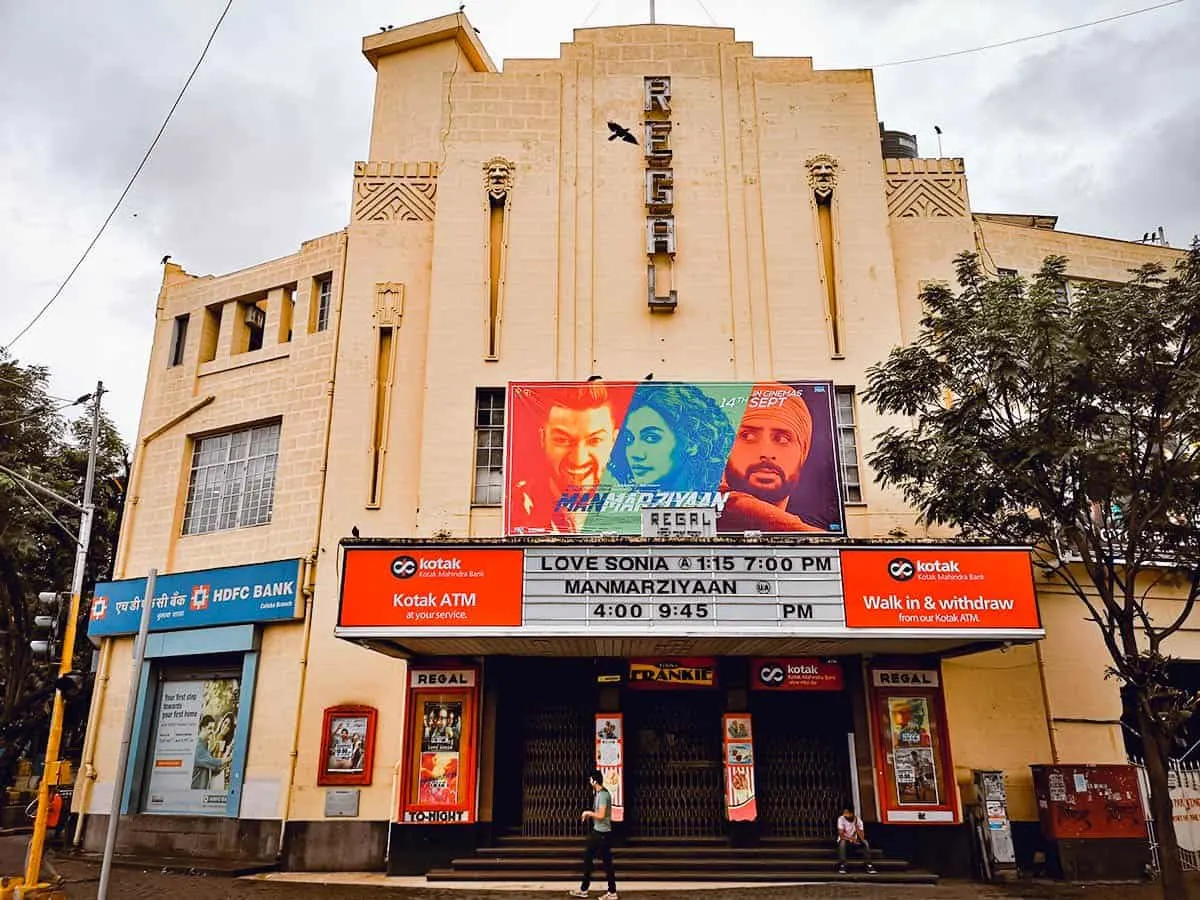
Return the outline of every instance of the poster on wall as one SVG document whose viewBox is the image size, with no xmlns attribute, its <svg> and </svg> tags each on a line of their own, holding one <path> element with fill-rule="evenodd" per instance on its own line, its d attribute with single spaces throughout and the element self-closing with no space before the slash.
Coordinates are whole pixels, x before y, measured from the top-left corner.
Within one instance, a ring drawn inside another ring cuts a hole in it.
<svg viewBox="0 0 1200 900">
<path fill-rule="evenodd" d="M 726 714 L 723 718 L 723 759 L 725 774 L 726 800 L 726 814 L 729 821 L 754 821 L 757 817 L 752 723 L 750 714 Z"/>
<path fill-rule="evenodd" d="M 168 680 L 161 683 L 157 714 L 155 740 L 150 762 L 150 770 L 144 812 L 153 813 L 225 815 L 228 797 L 230 770 L 235 747 L 241 680 L 233 676 L 208 679 Z"/>
<path fill-rule="evenodd" d="M 417 802 L 422 805 L 447 807 L 459 804 L 459 774 L 463 703 L 459 701 L 425 700 L 422 705 L 423 715 L 419 784 Z"/>
<path fill-rule="evenodd" d="M 323 744 L 321 753 L 322 765 L 318 775 L 318 784 L 325 785 L 347 784 L 370 785 L 372 775 L 374 734 L 377 712 L 374 708 L 362 706 L 339 706 L 326 709 L 324 715 Z"/>
<path fill-rule="evenodd" d="M 764 532 L 844 535 L 845 529 L 835 431 L 832 382 L 811 381 L 739 383 L 629 382 L 595 381 L 582 383 L 512 383 L 509 388 L 506 451 L 505 532 L 510 535 L 575 534 L 585 533 L 640 534 L 643 509 L 715 508 L 718 533 Z"/>
<path fill-rule="evenodd" d="M 887 703 L 891 729 L 897 799 L 901 805 L 921 804 L 926 805 L 939 803 L 937 772 L 930 721 L 930 705 L 927 697 L 887 697 Z"/>
<path fill-rule="evenodd" d="M 603 713 L 595 715 L 595 758 L 596 766 L 601 773 L 605 787 L 609 790 L 611 798 L 611 816 L 613 821 L 623 821 L 623 716 L 619 713 Z"/>
</svg>

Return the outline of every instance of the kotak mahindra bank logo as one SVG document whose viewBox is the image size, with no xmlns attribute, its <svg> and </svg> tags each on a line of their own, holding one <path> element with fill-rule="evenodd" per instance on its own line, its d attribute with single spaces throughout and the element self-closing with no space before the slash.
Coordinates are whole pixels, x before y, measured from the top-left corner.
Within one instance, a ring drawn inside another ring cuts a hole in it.
<svg viewBox="0 0 1200 900">
<path fill-rule="evenodd" d="M 450 576 L 477 577 L 483 573 L 464 570 L 461 558 L 455 557 L 435 557 L 418 560 L 411 556 L 404 555 L 397 557 L 392 561 L 391 568 L 392 573 L 397 579 L 406 580 L 419 573 L 426 574 L 435 574 L 441 576 Z"/>
<path fill-rule="evenodd" d="M 915 577 L 919 580 L 951 580 L 962 581 L 983 580 L 984 575 L 968 572 L 963 574 L 958 560 L 941 560 L 915 561 L 902 557 L 897 557 L 890 560 L 887 565 L 887 572 L 894 581 L 907 582 Z"/>
</svg>

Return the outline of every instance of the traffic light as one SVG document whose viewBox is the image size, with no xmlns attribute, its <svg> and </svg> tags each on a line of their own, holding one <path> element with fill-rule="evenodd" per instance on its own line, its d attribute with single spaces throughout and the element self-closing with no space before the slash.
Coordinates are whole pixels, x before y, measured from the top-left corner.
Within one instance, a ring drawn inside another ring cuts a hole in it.
<svg viewBox="0 0 1200 900">
<path fill-rule="evenodd" d="M 33 620 L 31 632 L 35 637 L 30 640 L 30 649 L 35 659 L 43 660 L 48 664 L 53 663 L 60 648 L 59 633 L 63 610 L 66 604 L 67 595 L 54 592 L 41 592 L 38 596 L 38 606 Z"/>
</svg>

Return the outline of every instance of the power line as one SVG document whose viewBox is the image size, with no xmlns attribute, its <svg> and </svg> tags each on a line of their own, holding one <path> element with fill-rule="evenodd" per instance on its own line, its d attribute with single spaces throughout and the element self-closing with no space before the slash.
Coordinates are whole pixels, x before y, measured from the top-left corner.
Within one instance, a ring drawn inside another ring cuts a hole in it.
<svg viewBox="0 0 1200 900">
<path fill-rule="evenodd" d="M 6 383 L 32 391 L 33 389 L 29 384 L 12 379 L 0 376 L 0 382 Z M 43 392 L 47 397 L 66 403 L 76 402 L 67 398 Z"/>
<path fill-rule="evenodd" d="M 704 0 L 697 0 L 697 2 L 708 18 L 710 22 L 714 27 L 718 26 L 717 20 L 713 16 L 703 1 Z"/>
<path fill-rule="evenodd" d="M 1162 3 L 1095 20 L 1040 33 L 971 48 L 936 54 L 928 56 L 898 60 L 861 67 L 875 69 L 930 61 L 974 53 L 1040 39 L 1087 28 L 1127 18 L 1177 5 L 1185 0 L 1169 0 Z"/>
<path fill-rule="evenodd" d="M 47 412 L 54 413 L 72 406 L 76 406 L 86 402 L 93 396 L 89 394 L 72 401 L 65 402 L 58 406 L 51 409 L 40 409 L 37 411 L 21 417 L 0 423 L 0 428 L 16 424 L 36 418 Z"/>
<path fill-rule="evenodd" d="M 23 335 L 27 333 L 58 298 L 86 259 L 105 231 L 145 166 L 161 138 L 204 59 L 220 27 L 231 7 L 233 0 L 229 0 L 213 28 L 196 63 L 168 112 L 153 140 L 115 203 L 100 227 L 70 271 L 51 297 L 22 329 L 6 344 L 4 349 L 11 348 Z"/>
</svg>

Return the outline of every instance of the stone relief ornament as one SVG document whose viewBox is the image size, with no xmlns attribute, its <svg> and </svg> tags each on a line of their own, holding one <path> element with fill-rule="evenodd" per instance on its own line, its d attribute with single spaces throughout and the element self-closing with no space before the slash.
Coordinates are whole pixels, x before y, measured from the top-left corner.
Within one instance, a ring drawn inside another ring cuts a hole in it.
<svg viewBox="0 0 1200 900">
<path fill-rule="evenodd" d="M 819 154 L 805 161 L 808 172 L 808 179 L 810 186 L 819 200 L 827 200 L 831 198 L 837 182 L 837 170 L 839 166 L 837 160 L 827 154 Z"/>
<path fill-rule="evenodd" d="M 497 156 L 484 163 L 485 186 L 490 197 L 497 201 L 505 200 L 513 186 L 515 164 L 510 160 Z"/>
</svg>

